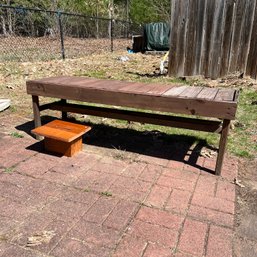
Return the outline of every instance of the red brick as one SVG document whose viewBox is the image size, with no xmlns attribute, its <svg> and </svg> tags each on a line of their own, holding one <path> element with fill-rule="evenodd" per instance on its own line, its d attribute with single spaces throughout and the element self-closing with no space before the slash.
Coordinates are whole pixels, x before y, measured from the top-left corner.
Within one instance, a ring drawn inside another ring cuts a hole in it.
<svg viewBox="0 0 257 257">
<path fill-rule="evenodd" d="M 120 233 L 112 228 L 108 228 L 104 226 L 82 220 L 80 220 L 69 232 L 67 236 L 81 241 L 85 241 L 99 247 L 104 246 L 102 247 L 114 248 L 116 245 L 120 237 Z"/>
<path fill-rule="evenodd" d="M 76 202 L 84 204 L 88 206 L 89 207 L 91 207 L 96 200 L 100 198 L 100 195 L 96 193 L 91 192 L 87 192 L 72 188 L 66 188 L 64 192 L 63 192 L 61 196 L 63 200 L 68 201 Z"/>
<path fill-rule="evenodd" d="M 205 157 L 198 157 L 196 161 L 196 164 L 199 166 L 203 167 L 205 161 Z"/>
<path fill-rule="evenodd" d="M 183 218 L 179 216 L 163 211 L 151 208 L 143 207 L 139 210 L 139 211 L 136 217 L 136 219 L 138 219 L 142 221 L 156 225 L 164 226 L 165 227 L 176 230 L 180 230 L 179 229 L 183 220 Z"/>
<path fill-rule="evenodd" d="M 234 216 L 231 214 L 221 212 L 214 210 L 208 209 L 203 207 L 192 205 L 191 204 L 189 212 L 189 216 L 191 216 L 195 218 L 212 222 L 217 224 L 226 226 L 233 227 L 234 221 Z"/>
<path fill-rule="evenodd" d="M 162 208 L 166 202 L 170 194 L 171 190 L 169 188 L 157 185 L 154 185 L 152 189 L 145 202 L 146 205 L 152 206 L 160 208 Z"/>
<path fill-rule="evenodd" d="M 139 205 L 135 203 L 124 200 L 121 200 L 115 207 L 104 223 L 105 226 L 111 227 L 117 230 L 121 230 L 125 228 L 125 227 L 133 216 L 134 216 L 135 211 L 138 207 Z"/>
<path fill-rule="evenodd" d="M 168 247 L 174 247 L 176 243 L 177 238 L 177 234 L 178 233 L 173 230 L 164 227 L 143 222 L 139 220 L 135 220 L 132 225 L 128 228 L 128 233 L 135 237 L 139 237 L 144 239 L 147 241 L 156 242 Z"/>
<path fill-rule="evenodd" d="M 68 201 L 62 200 L 64 199 L 60 199 L 50 204 L 48 207 L 49 210 L 57 215 L 58 215 L 59 219 L 64 220 L 66 217 L 75 218 L 73 219 L 82 217 L 85 213 L 90 207 L 91 205 L 88 206 L 88 205 L 76 202 Z"/>
<path fill-rule="evenodd" d="M 102 224 L 109 215 L 114 207 L 117 205 L 118 201 L 118 200 L 112 197 L 101 197 L 90 209 L 84 216 L 84 219 L 88 221 L 94 222 L 100 224 Z"/>
<path fill-rule="evenodd" d="M 85 252 L 88 256 L 97 257 L 99 256 L 104 257 L 109 257 L 111 252 L 111 249 L 97 246 L 87 243 L 68 238 L 65 238 L 54 248 L 55 249 L 48 254 L 52 256 L 71 257 L 85 256 Z"/>
<path fill-rule="evenodd" d="M 228 201 L 227 200 L 209 196 L 203 194 L 199 194 L 195 193 L 192 200 L 192 204 L 201 206 L 207 208 L 217 210 L 223 212 L 234 214 L 234 209 L 235 207 L 234 202 Z"/>
<path fill-rule="evenodd" d="M 167 203 L 165 207 L 166 210 L 173 211 L 181 213 L 185 213 L 186 209 L 188 208 L 188 204 L 192 194 L 191 192 L 182 190 L 174 189 L 173 189 L 169 199 L 168 199 Z"/>
<path fill-rule="evenodd" d="M 203 194 L 211 196 L 213 196 L 215 195 L 215 191 L 217 182 L 217 176 L 207 175 L 201 175 L 198 180 L 197 183 L 195 191 L 195 193 Z"/>
<path fill-rule="evenodd" d="M 181 252 L 177 252 L 174 256 L 175 257 L 195 257 L 193 255 Z"/>
<path fill-rule="evenodd" d="M 121 241 L 117 248 L 115 252 L 112 256 L 115 257 L 137 257 L 142 256 L 142 254 L 145 248 L 146 248 L 147 242 L 141 238 L 137 238 L 126 235 Z"/>
<path fill-rule="evenodd" d="M 38 252 L 29 249 L 25 249 L 16 245 L 10 245 L 10 247 L 6 248 L 4 252 L 3 251 L 2 255 L 0 250 L 1 257 L 36 257 L 34 256 L 40 257 L 44 257 L 44 255 L 40 254 L 40 256 Z"/>
<path fill-rule="evenodd" d="M 7 198 L 1 201 L 0 202 L 0 212 L 1 216 L 10 217 L 11 217 L 15 220 L 19 221 L 25 218 L 32 213 L 35 209 L 31 207 L 26 206 L 26 204 L 22 204 L 16 201 L 11 201 L 13 200 Z"/>
<path fill-rule="evenodd" d="M 113 174 L 108 174 L 106 173 L 93 170 L 89 170 L 84 174 L 78 177 L 77 181 L 76 181 L 71 184 L 74 186 L 83 189 L 87 189 L 96 191 L 101 192 L 108 191 L 108 190 L 113 183 L 117 180 L 118 176 Z"/>
<path fill-rule="evenodd" d="M 155 244 L 149 243 L 147 246 L 146 250 L 143 256 L 144 257 L 169 257 L 173 256 L 171 254 L 171 249 L 167 248 L 164 247 L 157 244 Z"/>
<path fill-rule="evenodd" d="M 103 160 L 97 162 L 92 168 L 92 169 L 103 172 L 108 173 L 119 175 L 122 174 L 122 173 L 128 165 L 126 162 L 119 161 L 119 162 L 114 159 L 110 157 L 107 157 L 111 159 L 108 162 L 107 159 L 103 159 Z"/>
<path fill-rule="evenodd" d="M 237 177 L 238 171 L 238 159 L 234 158 L 228 158 L 230 159 L 225 158 L 223 166 L 223 170 L 221 171 L 228 172 L 232 175 L 233 173 L 234 178 Z"/>
<path fill-rule="evenodd" d="M 237 170 L 229 169 L 231 170 L 223 169 L 222 168 L 221 175 L 224 179 L 226 179 L 231 182 L 232 182 L 236 179 L 234 178 L 237 178 Z"/>
<path fill-rule="evenodd" d="M 232 247 L 233 231 L 230 229 L 215 226 L 211 226 L 208 240 L 207 251 L 207 257 L 224 257 L 224 256 L 228 257 L 232 257 Z"/>
<path fill-rule="evenodd" d="M 158 165 L 163 166 L 167 166 L 169 162 L 169 160 L 161 158 L 155 157 L 148 155 L 140 155 L 139 158 L 140 161 L 146 162 L 150 164 Z"/>
<path fill-rule="evenodd" d="M 52 250 L 55 246 L 62 238 L 73 225 L 74 224 L 69 221 L 67 221 L 55 220 L 42 230 L 40 231 L 36 231 L 36 234 L 42 233 L 43 231 L 46 232 L 51 232 L 53 236 L 49 237 L 49 241 L 42 242 L 42 243 L 37 246 L 33 246 L 33 249 L 36 249 L 41 252 L 47 253 Z M 32 234 L 28 236 L 33 236 Z"/>
<path fill-rule="evenodd" d="M 23 217 L 22 223 L 20 225 L 15 232 L 15 235 L 12 237 L 11 242 L 17 244 L 24 246 L 26 246 L 26 245 L 28 241 L 28 237 L 30 237 L 41 232 L 52 222 L 56 219 L 56 214 L 52 213 L 48 211 L 42 211 L 38 212 L 34 212 L 30 215 L 26 217 Z"/>
<path fill-rule="evenodd" d="M 185 164 L 183 169 L 184 171 L 188 171 L 196 174 L 200 174 L 200 168 L 199 167 L 188 164 Z"/>
<path fill-rule="evenodd" d="M 151 183 L 136 179 L 124 177 L 120 177 L 115 181 L 114 185 L 116 186 L 125 188 L 134 190 L 143 192 L 147 192 L 150 188 L 151 187 Z"/>
<path fill-rule="evenodd" d="M 185 222 L 182 233 L 180 239 L 178 249 L 184 252 L 189 253 L 193 255 L 202 256 L 204 252 L 204 246 L 207 230 L 207 224 L 205 224 L 201 222 L 196 221 L 187 219 Z"/>
<path fill-rule="evenodd" d="M 231 201 L 235 201 L 235 185 L 226 181 L 219 180 L 218 183 L 216 195 L 216 197 L 225 199 Z"/>
<path fill-rule="evenodd" d="M 139 191 L 133 188 L 127 189 L 129 188 L 124 188 L 123 186 L 119 185 L 112 185 L 110 189 L 107 191 L 109 191 L 115 196 L 122 199 L 133 201 L 142 202 L 146 196 L 147 194 L 147 192 L 145 192 Z"/>
<path fill-rule="evenodd" d="M 68 157 L 66 158 L 69 164 L 70 162 L 74 163 L 74 165 L 81 167 L 81 168 L 86 170 L 90 168 L 95 164 L 102 158 L 101 155 L 95 154 L 93 153 L 83 152 L 84 151 L 80 152 L 71 158 Z"/>
<path fill-rule="evenodd" d="M 70 186 L 71 185 L 78 179 L 77 174 L 70 172 L 69 168 L 67 166 L 67 172 L 66 174 L 53 171 L 53 170 L 48 171 L 41 175 L 41 178 L 50 182 L 53 182 L 62 185 L 66 185 Z"/>
<path fill-rule="evenodd" d="M 213 171 L 215 170 L 216 164 L 216 159 L 215 158 L 211 158 L 210 160 L 210 158 L 208 159 L 206 158 L 204 162 L 204 167 Z"/>
<path fill-rule="evenodd" d="M 158 185 L 165 186 L 172 188 L 180 189 L 182 190 L 193 191 L 195 183 L 195 181 L 191 181 L 174 178 L 162 175 L 158 180 L 157 183 Z"/>
<path fill-rule="evenodd" d="M 190 181 L 196 181 L 199 175 L 197 173 L 185 170 L 168 169 L 164 169 L 163 172 L 163 174 L 164 176 L 168 176 L 173 178 L 185 180 Z"/>
<path fill-rule="evenodd" d="M 46 172 L 52 168 L 56 165 L 56 161 L 50 161 L 42 158 L 37 155 L 36 157 L 33 157 L 21 163 L 16 167 L 16 171 L 30 175 L 34 177 L 40 177 Z"/>
<path fill-rule="evenodd" d="M 159 176 L 162 170 L 162 168 L 161 167 L 156 165 L 152 165 L 148 164 L 142 172 L 139 177 L 142 180 L 150 182 L 155 182 L 155 181 Z"/>
<path fill-rule="evenodd" d="M 139 176 L 146 166 L 146 164 L 144 163 L 140 163 L 134 162 L 130 164 L 129 164 L 126 169 L 122 172 L 122 176 L 134 178 L 138 178 Z"/>
<path fill-rule="evenodd" d="M 184 162 L 177 161 L 173 160 L 170 160 L 167 166 L 168 167 L 174 169 L 181 169 L 182 170 L 184 166 Z"/>
</svg>

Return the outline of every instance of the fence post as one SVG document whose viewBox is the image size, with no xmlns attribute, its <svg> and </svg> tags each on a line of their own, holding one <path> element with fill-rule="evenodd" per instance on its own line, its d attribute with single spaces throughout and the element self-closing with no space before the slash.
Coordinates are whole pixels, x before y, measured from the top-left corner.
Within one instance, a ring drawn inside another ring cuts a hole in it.
<svg viewBox="0 0 257 257">
<path fill-rule="evenodd" d="M 61 46 L 61 50 L 62 58 L 64 61 L 65 57 L 65 53 L 64 42 L 63 29 L 61 17 L 61 13 L 62 12 L 58 11 L 58 19 L 60 34 Z"/>
<path fill-rule="evenodd" d="M 111 42 L 111 52 L 113 52 L 113 20 L 112 18 L 110 23 L 111 27 L 110 30 Z"/>
</svg>

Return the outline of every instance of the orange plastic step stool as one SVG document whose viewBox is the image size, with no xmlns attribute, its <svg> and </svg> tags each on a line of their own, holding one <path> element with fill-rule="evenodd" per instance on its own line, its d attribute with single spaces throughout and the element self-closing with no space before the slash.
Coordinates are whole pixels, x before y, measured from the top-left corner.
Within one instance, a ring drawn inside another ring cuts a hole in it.
<svg viewBox="0 0 257 257">
<path fill-rule="evenodd" d="M 31 131 L 34 134 L 39 135 L 45 137 L 44 142 L 45 149 L 51 152 L 62 154 L 68 157 L 72 156 L 76 153 L 82 150 L 82 135 L 89 131 L 92 127 L 72 123 L 60 120 L 55 120 L 47 124 L 36 128 Z"/>
</svg>

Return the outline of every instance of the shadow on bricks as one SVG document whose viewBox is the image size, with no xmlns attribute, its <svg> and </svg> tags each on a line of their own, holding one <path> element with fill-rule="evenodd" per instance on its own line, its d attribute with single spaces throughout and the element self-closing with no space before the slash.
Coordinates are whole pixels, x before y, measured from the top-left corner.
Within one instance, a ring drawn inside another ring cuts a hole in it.
<svg viewBox="0 0 257 257">
<path fill-rule="evenodd" d="M 215 150 L 204 140 L 200 140 L 197 138 L 192 136 L 169 134 L 163 133 L 159 131 L 139 131 L 129 128 L 119 128 L 102 124 L 96 124 L 86 123 L 94 128 L 90 132 L 84 135 L 83 140 L 84 144 L 106 148 L 116 149 L 157 158 L 180 162 L 187 164 L 198 169 L 200 169 L 209 173 L 214 173 L 213 169 L 208 167 L 204 167 L 199 160 L 200 154 L 203 147 L 206 149 Z M 30 121 L 15 127 L 19 130 L 31 135 L 31 131 L 34 127 L 34 122 Z M 42 124 L 46 124 L 55 118 L 48 116 L 42 116 Z M 43 149 L 38 145 L 36 144 L 31 146 L 31 150 L 38 150 L 43 151 Z M 70 121 L 74 121 L 73 117 Z"/>
</svg>

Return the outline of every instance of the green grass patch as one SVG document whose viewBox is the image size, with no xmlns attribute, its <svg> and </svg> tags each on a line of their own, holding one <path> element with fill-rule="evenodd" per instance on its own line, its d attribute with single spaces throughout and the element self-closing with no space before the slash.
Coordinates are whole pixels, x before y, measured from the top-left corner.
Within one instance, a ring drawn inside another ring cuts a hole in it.
<svg viewBox="0 0 257 257">
<path fill-rule="evenodd" d="M 103 196 L 111 197 L 112 195 L 112 193 L 107 191 L 106 191 L 99 193 Z"/>
<path fill-rule="evenodd" d="M 25 137 L 21 134 L 17 132 L 13 132 L 9 134 L 11 135 L 10 136 L 14 137 L 15 138 L 21 138 Z"/>
<path fill-rule="evenodd" d="M 4 171 L 4 173 L 8 173 L 9 174 L 13 173 L 14 169 L 14 167 L 8 167 L 10 168 L 6 168 Z"/>
<path fill-rule="evenodd" d="M 79 76 L 83 76 L 97 78 L 105 78 L 106 76 L 106 71 L 102 70 L 93 70 L 85 72 L 79 71 L 81 72 L 76 72 L 76 74 L 74 75 Z"/>
</svg>

